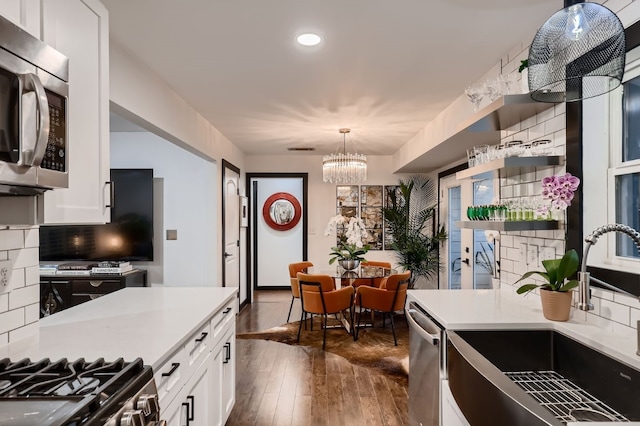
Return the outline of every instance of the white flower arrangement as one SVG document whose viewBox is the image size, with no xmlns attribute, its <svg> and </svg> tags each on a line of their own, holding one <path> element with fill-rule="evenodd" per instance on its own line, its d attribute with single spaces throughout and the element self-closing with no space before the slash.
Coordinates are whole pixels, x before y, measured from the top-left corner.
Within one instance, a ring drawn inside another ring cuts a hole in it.
<svg viewBox="0 0 640 426">
<path fill-rule="evenodd" d="M 330 219 L 324 233 L 324 236 L 329 236 L 334 233 L 338 224 L 346 224 L 346 230 L 345 235 L 347 238 L 346 243 L 354 246 L 357 248 L 363 248 L 364 246 L 363 239 L 368 236 L 368 232 L 365 227 L 364 221 L 359 217 L 355 217 L 347 218 L 341 215 L 336 215 Z"/>
<path fill-rule="evenodd" d="M 336 215 L 330 219 L 324 232 L 324 236 L 331 236 L 336 230 L 337 225 L 346 225 L 346 229 L 345 234 L 346 240 L 341 239 L 338 243 L 336 247 L 332 247 L 330 265 L 336 260 L 346 260 L 350 259 L 357 260 L 363 260 L 362 255 L 366 253 L 369 249 L 368 245 L 364 244 L 363 239 L 368 236 L 368 232 L 365 227 L 364 221 L 359 217 L 355 217 L 347 218 L 341 215 Z"/>
</svg>

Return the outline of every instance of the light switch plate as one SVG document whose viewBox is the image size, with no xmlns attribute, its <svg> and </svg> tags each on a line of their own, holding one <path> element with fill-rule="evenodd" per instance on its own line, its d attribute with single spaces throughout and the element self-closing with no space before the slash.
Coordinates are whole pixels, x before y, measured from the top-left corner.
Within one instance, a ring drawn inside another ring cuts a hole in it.
<svg viewBox="0 0 640 426">
<path fill-rule="evenodd" d="M 177 240 L 177 230 L 166 230 L 166 240 Z"/>
<path fill-rule="evenodd" d="M 8 291 L 10 286 L 11 278 L 11 274 L 13 266 L 13 262 L 10 260 L 0 261 L 0 293 Z"/>
<path fill-rule="evenodd" d="M 536 245 L 530 244 L 528 245 L 527 256 L 527 264 L 530 265 L 537 265 L 538 261 L 538 246 Z"/>
<path fill-rule="evenodd" d="M 528 263 L 527 260 L 527 244 L 525 243 L 520 243 L 519 248 L 520 246 L 519 254 L 520 262 L 526 265 Z"/>
</svg>

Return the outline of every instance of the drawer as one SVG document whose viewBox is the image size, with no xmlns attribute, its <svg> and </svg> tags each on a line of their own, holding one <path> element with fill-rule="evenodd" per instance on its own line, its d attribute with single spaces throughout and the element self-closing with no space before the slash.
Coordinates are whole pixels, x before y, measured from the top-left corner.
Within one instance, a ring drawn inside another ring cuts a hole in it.
<svg viewBox="0 0 640 426">
<path fill-rule="evenodd" d="M 81 280 L 71 280 L 71 289 L 72 293 L 82 293 L 84 294 L 95 293 L 106 294 L 120 289 L 124 286 L 120 280 L 104 279 L 85 279 Z"/>
<path fill-rule="evenodd" d="M 211 326 L 213 334 L 213 338 L 217 341 L 226 327 L 235 317 L 236 298 L 231 299 L 224 307 L 215 313 L 211 321 Z"/>
<path fill-rule="evenodd" d="M 160 407 L 165 407 L 169 405 L 186 382 L 188 378 L 188 367 L 185 355 L 184 346 L 182 346 L 160 367 L 154 371 L 154 378 L 157 387 Z"/>
<path fill-rule="evenodd" d="M 105 294 L 99 293 L 84 294 L 80 293 L 74 293 L 71 297 L 71 306 L 75 306 L 79 304 L 84 303 L 91 300 L 94 300 L 104 295 Z"/>
<path fill-rule="evenodd" d="M 197 369 L 206 356 L 213 348 L 212 336 L 209 322 L 208 322 L 203 326 L 187 340 L 184 347 L 187 360 L 188 370 L 187 377 L 190 377 L 193 372 Z"/>
</svg>

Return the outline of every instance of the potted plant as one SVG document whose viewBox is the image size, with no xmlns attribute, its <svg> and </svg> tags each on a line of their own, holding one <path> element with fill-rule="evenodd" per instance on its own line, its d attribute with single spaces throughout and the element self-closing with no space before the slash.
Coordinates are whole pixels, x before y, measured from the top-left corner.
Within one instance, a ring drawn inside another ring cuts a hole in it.
<svg viewBox="0 0 640 426">
<path fill-rule="evenodd" d="M 397 259 L 397 264 L 406 271 L 412 272 L 408 288 L 414 288 L 417 279 L 421 277 L 428 278 L 433 277 L 440 270 L 439 245 L 448 237 L 443 226 L 438 227 L 435 221 L 437 209 L 434 186 L 432 181 L 420 175 L 410 176 L 407 180 L 400 180 L 397 194 L 394 189 L 387 194 L 389 202 L 383 210 L 384 219 L 391 236 L 392 241 L 391 246 Z"/>
<path fill-rule="evenodd" d="M 524 60 L 521 60 L 521 63 L 518 69 L 518 71 L 521 75 L 521 84 L 523 93 L 529 93 L 528 76 L 528 58 Z"/>
<path fill-rule="evenodd" d="M 330 265 L 337 261 L 345 270 L 352 270 L 358 267 L 361 261 L 366 260 L 363 256 L 370 249 L 369 245 L 362 243 L 367 234 L 363 220 L 358 217 L 354 217 L 348 218 L 341 215 L 336 215 L 330 219 L 324 234 L 326 236 L 331 235 L 333 231 L 337 231 L 337 227 L 340 226 L 347 228 L 344 233 L 339 234 L 337 246 L 331 248 L 329 263 Z"/>
<path fill-rule="evenodd" d="M 576 273 L 579 265 L 579 259 L 577 253 L 573 248 L 565 253 L 561 259 L 553 259 L 541 261 L 546 271 L 530 271 L 525 273 L 516 283 L 520 282 L 534 275 L 538 275 L 546 281 L 544 284 L 525 284 L 519 287 L 516 292 L 519 294 L 525 294 L 539 287 L 542 301 L 543 314 L 545 318 L 556 321 L 568 321 L 572 299 L 572 294 L 571 290 L 579 285 L 578 280 L 567 280 Z"/>
</svg>

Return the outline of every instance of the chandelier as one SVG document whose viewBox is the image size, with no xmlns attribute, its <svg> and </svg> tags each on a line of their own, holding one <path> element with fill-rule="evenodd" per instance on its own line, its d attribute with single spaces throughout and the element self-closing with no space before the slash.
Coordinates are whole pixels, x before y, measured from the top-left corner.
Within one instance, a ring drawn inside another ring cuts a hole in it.
<svg viewBox="0 0 640 426">
<path fill-rule="evenodd" d="M 343 128 L 338 130 L 343 136 L 343 153 L 338 152 L 323 156 L 323 181 L 333 183 L 355 183 L 367 181 L 367 160 L 366 155 L 355 153 L 346 153 L 346 135 L 351 130 L 347 128 Z"/>
</svg>

